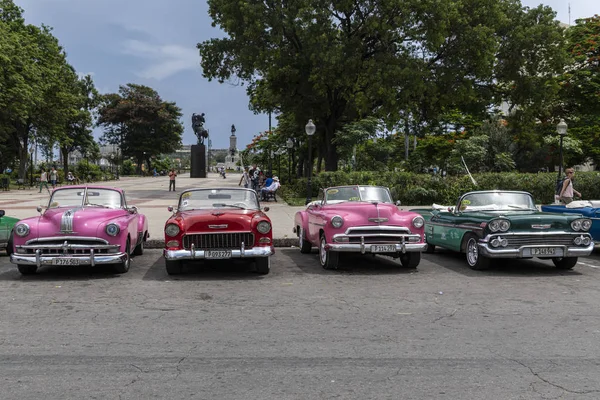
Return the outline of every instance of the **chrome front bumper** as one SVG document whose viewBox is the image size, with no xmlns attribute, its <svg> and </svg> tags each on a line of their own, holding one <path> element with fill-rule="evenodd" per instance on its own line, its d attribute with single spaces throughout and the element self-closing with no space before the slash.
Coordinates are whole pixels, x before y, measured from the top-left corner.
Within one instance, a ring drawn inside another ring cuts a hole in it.
<svg viewBox="0 0 600 400">
<path fill-rule="evenodd" d="M 62 265 L 60 264 L 54 264 L 53 260 L 58 259 L 77 259 L 78 263 L 77 266 L 86 265 L 93 266 L 107 264 L 116 264 L 125 262 L 127 255 L 126 253 L 115 253 L 95 255 L 92 250 L 91 255 L 74 255 L 70 256 L 54 255 L 42 255 L 38 249 L 35 254 L 19 254 L 13 253 L 10 257 L 11 262 L 18 265 L 35 265 L 38 267 L 45 265 Z"/>
<path fill-rule="evenodd" d="M 529 258 L 533 257 L 544 258 L 567 257 L 577 257 L 590 255 L 594 249 L 594 243 L 592 242 L 587 246 L 581 246 L 547 245 L 543 246 L 541 245 L 523 246 L 514 249 L 498 248 L 493 248 L 487 243 L 479 243 L 478 245 L 479 253 L 483 256 L 491 258 Z M 531 255 L 531 248 L 552 247 L 558 250 L 555 255 Z"/>
<path fill-rule="evenodd" d="M 373 246 L 386 245 L 384 246 L 394 245 L 397 252 L 403 253 L 410 252 L 423 252 L 427 247 L 427 243 L 406 243 L 394 244 L 386 243 L 376 244 L 368 243 L 370 244 L 360 243 L 330 243 L 325 246 L 327 251 L 340 252 L 360 252 L 361 254 L 370 253 L 381 253 L 373 250 Z"/>
<path fill-rule="evenodd" d="M 273 246 L 264 246 L 260 247 L 255 247 L 248 249 L 231 249 L 231 258 L 249 258 L 268 257 L 275 253 L 275 250 Z M 166 260 L 201 260 L 206 259 L 205 250 L 173 250 L 163 249 L 163 255 Z"/>
</svg>

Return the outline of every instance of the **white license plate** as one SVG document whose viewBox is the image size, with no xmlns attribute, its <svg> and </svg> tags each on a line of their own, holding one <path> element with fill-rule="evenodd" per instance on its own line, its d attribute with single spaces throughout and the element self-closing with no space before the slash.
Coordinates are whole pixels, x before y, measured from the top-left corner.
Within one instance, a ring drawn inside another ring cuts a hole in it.
<svg viewBox="0 0 600 400">
<path fill-rule="evenodd" d="M 79 265 L 79 260 L 78 258 L 74 258 L 70 257 L 72 258 L 53 258 L 52 260 L 52 264 L 55 265 L 64 265 L 62 266 L 69 265 Z"/>
<path fill-rule="evenodd" d="M 210 259 L 227 259 L 232 257 L 232 253 L 231 250 L 206 250 L 205 253 L 205 258 Z"/>
<path fill-rule="evenodd" d="M 396 246 L 394 245 L 372 245 L 371 248 L 371 252 L 374 253 L 381 253 L 396 252 Z"/>
<path fill-rule="evenodd" d="M 541 255 L 555 255 L 555 251 L 556 249 L 552 247 L 540 247 L 538 248 L 531 248 L 531 254 L 532 256 Z"/>
</svg>

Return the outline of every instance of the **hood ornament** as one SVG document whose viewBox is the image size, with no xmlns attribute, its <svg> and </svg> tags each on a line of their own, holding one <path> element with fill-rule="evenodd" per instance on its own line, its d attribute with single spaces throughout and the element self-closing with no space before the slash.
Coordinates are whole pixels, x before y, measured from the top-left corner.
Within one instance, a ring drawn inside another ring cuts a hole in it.
<svg viewBox="0 0 600 400">
<path fill-rule="evenodd" d="M 69 234 L 73 233 L 73 222 L 75 210 L 71 209 L 69 209 L 62 214 L 60 225 L 60 233 L 63 234 Z"/>
<path fill-rule="evenodd" d="M 225 212 L 221 211 L 215 211 L 211 213 L 211 214 L 215 216 L 219 216 L 225 214 Z"/>
<path fill-rule="evenodd" d="M 208 225 L 209 228 L 214 229 L 226 229 L 228 226 L 228 224 L 222 224 L 220 225 Z"/>
<path fill-rule="evenodd" d="M 381 223 L 382 222 L 387 222 L 388 220 L 388 218 L 381 217 L 380 215 L 380 211 L 378 207 L 378 202 L 373 202 L 374 206 L 375 205 L 377 212 L 377 218 L 369 218 L 367 219 L 371 222 Z"/>
<path fill-rule="evenodd" d="M 532 223 L 531 228 L 536 229 L 547 229 L 551 227 L 551 224 L 533 224 Z"/>
</svg>

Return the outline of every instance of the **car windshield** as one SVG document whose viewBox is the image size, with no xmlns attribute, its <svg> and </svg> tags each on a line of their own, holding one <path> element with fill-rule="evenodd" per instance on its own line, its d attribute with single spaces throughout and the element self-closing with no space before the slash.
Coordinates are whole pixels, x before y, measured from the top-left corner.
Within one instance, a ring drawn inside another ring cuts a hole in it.
<svg viewBox="0 0 600 400">
<path fill-rule="evenodd" d="M 178 209 L 182 211 L 197 209 L 212 209 L 216 208 L 245 209 L 259 209 L 258 199 L 255 191 L 243 189 L 200 189 L 183 192 L 181 196 Z"/>
<path fill-rule="evenodd" d="M 535 204 L 531 195 L 527 193 L 507 192 L 483 192 L 481 193 L 473 193 L 465 195 L 462 199 L 460 205 L 460 211 L 465 212 L 490 211 L 504 211 L 527 210 L 536 210 Z"/>
<path fill-rule="evenodd" d="M 118 191 L 110 189 L 94 188 L 69 188 L 67 189 L 61 189 L 54 191 L 49 203 L 49 208 L 66 207 L 77 207 L 81 206 L 94 207 L 119 208 L 123 207 L 121 193 Z"/>
<path fill-rule="evenodd" d="M 345 186 L 343 187 L 338 187 L 330 188 L 325 191 L 325 202 L 331 204 L 349 201 L 359 201 L 380 202 L 391 203 L 392 201 L 388 188 L 372 186 Z"/>
</svg>

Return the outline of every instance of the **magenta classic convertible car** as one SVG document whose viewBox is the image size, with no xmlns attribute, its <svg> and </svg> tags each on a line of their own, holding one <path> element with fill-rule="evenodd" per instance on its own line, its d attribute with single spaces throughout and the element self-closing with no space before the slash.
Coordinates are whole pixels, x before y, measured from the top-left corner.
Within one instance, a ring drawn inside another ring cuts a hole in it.
<svg viewBox="0 0 600 400">
<path fill-rule="evenodd" d="M 305 210 L 296 213 L 294 231 L 299 238 L 299 245 L 301 253 L 310 253 L 313 245 L 318 246 L 320 263 L 324 269 L 335 269 L 338 265 L 340 252 L 371 253 L 399 258 L 403 266 L 409 268 L 416 268 L 420 262 L 421 254 L 426 248 L 423 229 L 424 219 L 415 212 L 401 211 L 393 202 L 388 188 L 375 186 L 355 186 L 330 187 L 323 190 L 322 199 L 309 204 Z"/>
<path fill-rule="evenodd" d="M 71 186 L 54 190 L 46 210 L 42 213 L 42 207 L 38 207 L 39 216 L 20 220 L 14 227 L 14 252 L 11 256 L 11 262 L 17 265 L 22 275 L 34 274 L 39 267 L 46 265 L 71 266 L 113 264 L 115 273 L 124 273 L 129 271 L 131 254 L 138 255 L 143 254 L 144 244 L 148 237 L 148 223 L 146 217 L 138 212 L 136 207 L 128 207 L 124 192 L 119 189 L 96 186 Z"/>
</svg>

